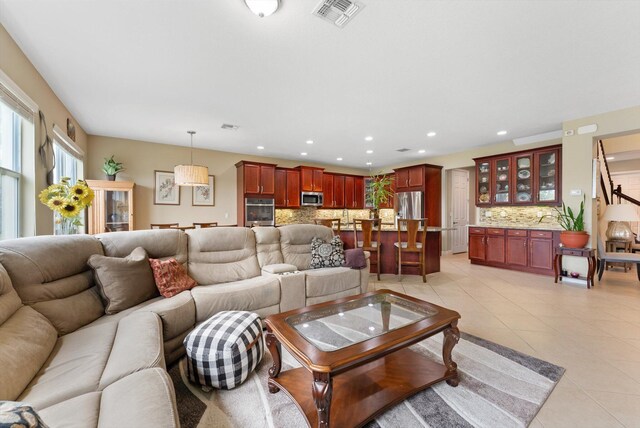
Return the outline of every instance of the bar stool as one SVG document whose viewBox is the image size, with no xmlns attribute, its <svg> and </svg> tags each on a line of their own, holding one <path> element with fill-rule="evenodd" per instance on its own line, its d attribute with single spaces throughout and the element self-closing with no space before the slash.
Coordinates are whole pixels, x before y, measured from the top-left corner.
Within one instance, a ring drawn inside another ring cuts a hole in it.
<svg viewBox="0 0 640 428">
<path fill-rule="evenodd" d="M 380 231 L 381 227 L 380 223 L 380 219 L 353 219 L 354 243 L 354 248 L 362 248 L 363 251 L 368 251 L 371 253 L 376 253 L 376 260 L 377 278 L 380 282 L 380 270 L 381 262 L 380 264 L 381 251 L 380 251 L 382 244 L 380 238 Z M 362 241 L 358 241 L 357 236 L 357 230 L 359 224 L 362 234 Z M 375 240 L 373 240 L 375 234 Z"/>
<path fill-rule="evenodd" d="M 338 234 L 340 233 L 341 225 L 341 219 L 337 218 L 333 218 L 335 219 L 314 219 L 314 223 L 317 225 L 323 225 L 332 229 L 332 231 L 337 222 L 337 229 L 334 233 Z"/>
<path fill-rule="evenodd" d="M 202 223 L 200 222 L 194 222 L 193 225 L 196 228 L 202 228 L 217 227 L 219 223 L 215 222 Z"/>
<path fill-rule="evenodd" d="M 167 223 L 163 224 L 151 224 L 150 227 L 152 229 L 166 229 L 175 228 L 179 226 L 179 223 Z"/>
<path fill-rule="evenodd" d="M 398 219 L 398 241 L 394 243 L 397 267 L 397 274 L 402 276 L 402 266 L 418 266 L 424 282 L 426 284 L 425 261 L 425 249 L 427 226 L 427 218 L 420 219 Z M 418 261 L 402 261 L 402 253 L 418 253 Z M 402 241 L 402 232 L 406 230 L 406 240 Z M 418 241 L 419 233 L 422 238 Z"/>
</svg>

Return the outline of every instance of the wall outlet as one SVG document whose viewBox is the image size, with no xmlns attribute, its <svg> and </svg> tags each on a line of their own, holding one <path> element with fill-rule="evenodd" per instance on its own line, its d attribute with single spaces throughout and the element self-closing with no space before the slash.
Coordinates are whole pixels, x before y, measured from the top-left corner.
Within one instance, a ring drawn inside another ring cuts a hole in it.
<svg viewBox="0 0 640 428">
<path fill-rule="evenodd" d="M 582 194 L 582 190 L 580 189 L 571 189 L 570 191 L 570 195 L 573 196 L 581 196 Z"/>
</svg>

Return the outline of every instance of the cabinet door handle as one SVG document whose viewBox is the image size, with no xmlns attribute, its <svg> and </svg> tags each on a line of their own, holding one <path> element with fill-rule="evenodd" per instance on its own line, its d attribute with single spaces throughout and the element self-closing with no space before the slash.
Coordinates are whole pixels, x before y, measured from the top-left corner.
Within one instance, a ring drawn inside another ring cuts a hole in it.
<svg viewBox="0 0 640 428">
<path fill-rule="evenodd" d="M 523 246 L 526 247 L 527 246 L 527 242 L 525 239 L 523 242 Z"/>
</svg>

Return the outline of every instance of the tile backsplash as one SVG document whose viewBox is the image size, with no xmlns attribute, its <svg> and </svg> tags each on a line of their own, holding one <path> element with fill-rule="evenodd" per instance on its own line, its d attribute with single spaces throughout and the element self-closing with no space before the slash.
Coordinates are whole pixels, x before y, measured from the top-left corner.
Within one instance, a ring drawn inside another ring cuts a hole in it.
<svg viewBox="0 0 640 428">
<path fill-rule="evenodd" d="M 528 206 L 526 207 L 502 207 L 480 208 L 477 221 L 478 225 L 493 226 L 546 226 L 556 228 L 560 228 L 555 216 L 556 212 L 553 208 L 545 206 Z M 546 216 L 551 215 L 553 217 L 543 217 L 540 222 L 540 216 Z"/>
<path fill-rule="evenodd" d="M 302 207 L 298 209 L 276 209 L 276 225 L 295 224 L 312 224 L 314 219 L 329 218 L 340 218 L 342 223 L 352 222 L 355 219 L 368 219 L 370 216 L 370 210 L 366 209 L 360 210 L 328 209 L 319 209 L 312 207 Z M 381 209 L 379 215 L 383 222 L 394 222 L 394 209 Z"/>
</svg>

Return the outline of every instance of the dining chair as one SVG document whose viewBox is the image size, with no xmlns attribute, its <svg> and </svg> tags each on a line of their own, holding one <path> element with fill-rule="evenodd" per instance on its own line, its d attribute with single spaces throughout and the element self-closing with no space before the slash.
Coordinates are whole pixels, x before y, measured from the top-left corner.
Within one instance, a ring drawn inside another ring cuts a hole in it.
<svg viewBox="0 0 640 428">
<path fill-rule="evenodd" d="M 398 240 L 394 244 L 396 260 L 396 270 L 398 275 L 402 276 L 402 266 L 418 266 L 424 283 L 426 283 L 425 249 L 427 225 L 427 218 L 420 219 L 398 219 Z M 418 261 L 413 261 L 403 260 L 403 253 L 411 253 L 418 254 Z M 406 234 L 406 239 L 401 238 L 404 231 Z"/>
<path fill-rule="evenodd" d="M 315 224 L 318 225 L 323 225 L 330 228 L 334 231 L 334 227 L 336 227 L 335 234 L 339 234 L 340 233 L 341 225 L 341 219 L 337 218 L 333 218 L 331 219 L 314 219 Z"/>
<path fill-rule="evenodd" d="M 628 263 L 632 263 L 636 264 L 637 276 L 640 282 L 640 254 L 625 252 L 607 252 L 604 243 L 605 241 L 600 231 L 597 237 L 598 261 L 597 267 L 598 271 L 598 281 L 600 281 L 604 272 L 606 269 L 606 264 L 611 262 Z"/>
<path fill-rule="evenodd" d="M 150 227 L 152 229 L 166 229 L 175 228 L 179 226 L 179 223 L 166 223 L 162 224 L 151 224 Z"/>
<path fill-rule="evenodd" d="M 209 223 L 201 222 L 194 222 L 193 225 L 196 228 L 202 228 L 217 227 L 219 223 L 215 222 L 207 222 Z"/>
<path fill-rule="evenodd" d="M 380 282 L 381 256 L 381 250 L 382 244 L 380 238 L 380 231 L 381 227 L 380 223 L 380 219 L 353 219 L 354 244 L 354 248 L 360 248 L 364 251 L 368 251 L 375 254 L 377 278 Z M 357 235 L 358 231 L 358 227 L 360 227 L 362 236 L 362 240 L 359 241 Z"/>
</svg>

